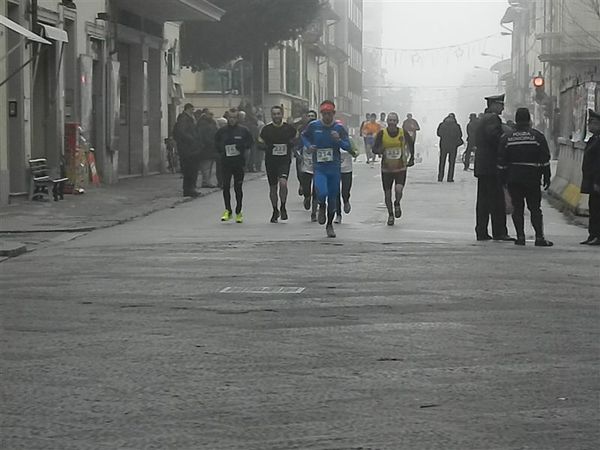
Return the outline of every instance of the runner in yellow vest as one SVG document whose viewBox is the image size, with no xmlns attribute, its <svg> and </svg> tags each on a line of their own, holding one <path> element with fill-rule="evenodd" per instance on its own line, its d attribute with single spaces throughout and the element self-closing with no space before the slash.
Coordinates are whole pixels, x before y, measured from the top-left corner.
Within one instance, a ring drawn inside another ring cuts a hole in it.
<svg viewBox="0 0 600 450">
<path fill-rule="evenodd" d="M 397 114 L 392 112 L 388 114 L 387 119 L 388 126 L 377 134 L 373 148 L 373 152 L 382 156 L 381 168 L 382 176 L 382 181 L 385 199 L 385 203 L 388 210 L 388 215 L 387 225 L 393 226 L 396 218 L 400 218 L 402 214 L 400 203 L 403 195 L 403 190 L 406 183 L 407 172 L 407 168 L 414 165 L 414 140 L 410 135 L 398 127 L 399 119 Z M 394 187 L 395 193 L 395 198 L 392 205 L 392 187 Z"/>
</svg>

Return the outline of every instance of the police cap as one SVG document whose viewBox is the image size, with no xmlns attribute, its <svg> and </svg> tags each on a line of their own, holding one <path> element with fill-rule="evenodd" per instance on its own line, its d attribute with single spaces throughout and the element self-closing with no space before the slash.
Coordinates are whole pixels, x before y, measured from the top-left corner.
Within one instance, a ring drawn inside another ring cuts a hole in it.
<svg viewBox="0 0 600 450">
<path fill-rule="evenodd" d="M 505 94 L 499 94 L 501 95 L 497 95 L 485 97 L 485 100 L 489 103 L 503 103 L 504 105 L 505 98 Z"/>
</svg>

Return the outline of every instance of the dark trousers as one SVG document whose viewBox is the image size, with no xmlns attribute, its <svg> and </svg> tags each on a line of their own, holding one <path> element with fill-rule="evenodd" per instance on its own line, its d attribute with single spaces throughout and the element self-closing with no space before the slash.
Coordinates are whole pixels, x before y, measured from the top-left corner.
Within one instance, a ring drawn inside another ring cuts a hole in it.
<svg viewBox="0 0 600 450">
<path fill-rule="evenodd" d="M 353 180 L 353 172 L 347 173 L 341 173 L 341 191 L 338 197 L 338 205 L 337 214 L 341 216 L 342 208 L 342 199 L 344 204 L 348 202 L 350 198 L 350 194 Z"/>
<path fill-rule="evenodd" d="M 195 192 L 196 186 L 199 170 L 199 158 L 192 156 L 180 156 L 180 161 L 181 169 L 183 177 L 183 191 L 184 195 L 186 195 Z"/>
<path fill-rule="evenodd" d="M 302 188 L 302 180 L 304 172 L 302 172 L 302 159 L 296 156 L 295 161 L 296 175 L 301 188 Z"/>
<path fill-rule="evenodd" d="M 222 172 L 223 170 L 223 166 L 221 157 L 218 157 L 216 160 L 215 170 L 216 174 L 216 178 L 218 187 L 222 187 L 223 183 L 223 176 Z"/>
<path fill-rule="evenodd" d="M 222 168 L 223 170 L 222 174 L 223 178 L 223 196 L 226 209 L 231 212 L 232 211 L 231 202 L 231 195 L 230 190 L 232 177 L 234 182 L 234 190 L 236 198 L 236 207 L 235 211 L 238 215 L 242 210 L 242 206 L 243 192 L 242 188 L 244 177 L 244 166 L 230 166 L 224 164 Z"/>
<path fill-rule="evenodd" d="M 591 237 L 600 238 L 600 193 L 594 192 L 589 195 L 589 234 Z"/>
<path fill-rule="evenodd" d="M 508 187 L 513 207 L 512 219 L 514 224 L 517 237 L 525 238 L 524 221 L 524 210 L 526 201 L 531 217 L 531 222 L 536 234 L 536 239 L 544 239 L 543 220 L 543 215 L 541 209 L 541 192 L 539 184 L 535 183 L 522 184 L 520 183 L 510 183 Z"/>
<path fill-rule="evenodd" d="M 304 172 L 301 172 L 300 177 L 300 181 L 302 192 L 305 197 L 309 197 L 316 198 L 316 194 L 313 188 L 313 174 Z"/>
<path fill-rule="evenodd" d="M 488 235 L 488 223 L 491 215 L 492 229 L 492 238 L 499 238 L 507 235 L 508 231 L 506 225 L 506 208 L 503 188 L 499 180 L 496 175 L 486 175 L 478 177 L 477 190 L 476 217 L 476 227 L 475 229 L 477 237 L 484 237 Z"/>
<path fill-rule="evenodd" d="M 448 163 L 449 165 L 448 170 L 448 174 L 447 181 L 453 181 L 454 179 L 455 164 L 457 155 L 457 148 L 451 149 L 444 149 L 440 148 L 440 153 L 438 175 L 438 181 L 443 181 L 445 169 L 446 160 L 448 159 Z"/>
</svg>

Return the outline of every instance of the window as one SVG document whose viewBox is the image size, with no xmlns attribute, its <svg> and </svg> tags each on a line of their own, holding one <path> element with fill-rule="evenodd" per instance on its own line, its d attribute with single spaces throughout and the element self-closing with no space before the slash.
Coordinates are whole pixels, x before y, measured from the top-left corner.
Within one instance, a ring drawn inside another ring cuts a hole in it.
<svg viewBox="0 0 600 450">
<path fill-rule="evenodd" d="M 355 48 L 352 44 L 348 44 L 348 51 L 349 59 L 348 63 L 350 67 L 354 68 L 355 70 L 362 71 L 362 53 Z"/>
<path fill-rule="evenodd" d="M 298 51 L 294 48 L 290 47 L 286 47 L 286 91 L 290 94 L 300 96 L 300 56 Z"/>
<path fill-rule="evenodd" d="M 202 79 L 201 86 L 201 91 L 208 92 L 226 92 L 229 88 L 229 75 L 227 71 L 223 71 L 218 69 L 208 69 L 201 72 Z"/>
</svg>

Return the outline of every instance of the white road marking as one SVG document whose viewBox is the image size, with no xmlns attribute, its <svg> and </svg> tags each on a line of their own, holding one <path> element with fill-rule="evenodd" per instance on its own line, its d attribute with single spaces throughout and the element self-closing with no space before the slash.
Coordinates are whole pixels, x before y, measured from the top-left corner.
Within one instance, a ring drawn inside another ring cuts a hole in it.
<svg viewBox="0 0 600 450">
<path fill-rule="evenodd" d="M 253 287 L 249 288 L 239 287 L 226 287 L 219 291 L 221 293 L 242 293 L 265 294 L 298 294 L 302 293 L 306 289 L 303 287 Z"/>
</svg>

